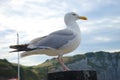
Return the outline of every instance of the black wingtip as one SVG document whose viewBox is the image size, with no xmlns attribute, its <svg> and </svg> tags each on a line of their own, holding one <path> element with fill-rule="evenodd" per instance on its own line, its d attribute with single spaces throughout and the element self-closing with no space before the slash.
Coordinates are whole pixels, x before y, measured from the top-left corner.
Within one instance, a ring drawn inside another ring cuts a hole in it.
<svg viewBox="0 0 120 80">
<path fill-rule="evenodd" d="M 28 44 L 22 44 L 20 45 L 12 45 L 8 47 L 14 49 L 15 49 L 17 50 L 11 51 L 10 52 L 10 53 L 15 52 L 22 51 L 26 51 L 31 50 L 27 48 Z"/>
<path fill-rule="evenodd" d="M 16 45 L 10 45 L 9 48 L 11 48 L 15 49 L 16 47 Z"/>
<path fill-rule="evenodd" d="M 23 48 L 21 47 L 27 48 L 28 44 L 23 44 L 19 45 L 10 45 L 9 48 L 16 49 Z"/>
</svg>

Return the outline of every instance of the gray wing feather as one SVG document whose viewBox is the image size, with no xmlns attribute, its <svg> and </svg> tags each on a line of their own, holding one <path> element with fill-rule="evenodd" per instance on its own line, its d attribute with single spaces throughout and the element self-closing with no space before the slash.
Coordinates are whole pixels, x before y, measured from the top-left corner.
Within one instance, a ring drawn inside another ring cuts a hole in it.
<svg viewBox="0 0 120 80">
<path fill-rule="evenodd" d="M 65 30 L 67 29 L 63 30 L 62 30 L 54 32 L 47 36 L 42 38 L 37 38 L 35 41 L 34 39 L 32 43 L 29 44 L 31 45 L 35 47 L 35 48 L 48 47 L 54 48 L 57 49 L 61 47 L 69 41 L 73 39 L 75 37 L 74 33 L 70 30 Z M 33 45 L 33 43 L 34 43 L 34 44 Z"/>
</svg>

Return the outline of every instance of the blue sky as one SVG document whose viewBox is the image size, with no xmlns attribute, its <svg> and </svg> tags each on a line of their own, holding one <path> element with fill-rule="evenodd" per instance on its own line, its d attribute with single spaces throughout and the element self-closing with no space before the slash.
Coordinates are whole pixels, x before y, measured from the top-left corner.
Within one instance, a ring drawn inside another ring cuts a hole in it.
<svg viewBox="0 0 120 80">
<path fill-rule="evenodd" d="M 27 43 L 31 40 L 37 37 L 41 37 L 46 35 L 54 31 L 59 30 L 65 28 L 65 25 L 63 20 L 64 16 L 65 13 L 70 12 L 76 12 L 77 14 L 86 16 L 89 19 L 86 21 L 77 21 L 81 29 L 82 35 L 82 41 L 80 46 L 73 52 L 69 54 L 65 55 L 66 56 L 71 56 L 77 54 L 82 54 L 86 52 L 97 51 L 103 50 L 106 51 L 120 51 L 120 4 L 119 6 L 120 1 L 118 0 L 0 0 L 0 50 L 0 58 L 3 59 L 5 58 L 11 62 L 17 62 L 17 53 L 10 54 L 9 51 L 12 49 L 9 49 L 9 45 L 14 44 L 16 44 L 16 33 L 18 32 L 20 36 L 20 43 L 22 44 Z M 41 63 L 47 59 L 54 58 L 44 55 L 39 55 L 35 56 L 31 56 L 21 59 L 21 64 L 26 65 L 35 65 Z"/>
</svg>

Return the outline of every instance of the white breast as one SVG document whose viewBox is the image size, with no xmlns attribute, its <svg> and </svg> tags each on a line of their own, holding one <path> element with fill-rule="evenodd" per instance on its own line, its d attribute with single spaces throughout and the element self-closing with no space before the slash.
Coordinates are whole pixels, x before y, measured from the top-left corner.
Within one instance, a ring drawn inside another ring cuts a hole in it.
<svg viewBox="0 0 120 80">
<path fill-rule="evenodd" d="M 63 51 L 61 52 L 64 54 L 71 52 L 76 49 L 79 45 L 81 40 L 80 38 L 81 37 L 77 35 L 74 39 L 68 42 L 68 43 L 59 49 Z"/>
</svg>

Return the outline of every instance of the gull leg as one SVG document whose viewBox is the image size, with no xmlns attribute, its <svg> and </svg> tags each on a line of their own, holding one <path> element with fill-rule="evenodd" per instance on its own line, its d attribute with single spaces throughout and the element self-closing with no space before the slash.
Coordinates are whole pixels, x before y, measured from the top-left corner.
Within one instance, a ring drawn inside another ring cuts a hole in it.
<svg viewBox="0 0 120 80">
<path fill-rule="evenodd" d="M 58 60 L 62 66 L 65 72 L 66 71 L 70 70 L 64 63 L 64 62 L 61 55 L 59 55 L 58 58 Z"/>
</svg>

